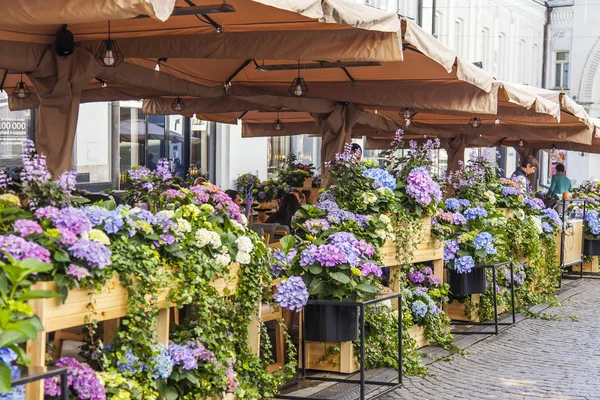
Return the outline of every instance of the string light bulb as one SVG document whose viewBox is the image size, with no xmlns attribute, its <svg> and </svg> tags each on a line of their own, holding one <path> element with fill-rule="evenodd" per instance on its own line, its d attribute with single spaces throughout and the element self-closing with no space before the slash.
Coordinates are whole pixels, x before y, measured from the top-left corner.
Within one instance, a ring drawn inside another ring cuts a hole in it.
<svg viewBox="0 0 600 400">
<path fill-rule="evenodd" d="M 110 21 L 108 21 L 108 36 L 107 40 L 102 41 L 97 51 L 96 50 L 95 58 L 98 64 L 104 67 L 116 67 L 124 60 L 124 56 L 119 47 L 115 41 L 111 40 L 110 35 Z"/>
<path fill-rule="evenodd" d="M 300 72 L 300 61 L 298 61 L 298 75 L 292 82 L 289 88 L 289 92 L 294 96 L 297 97 L 301 97 L 305 95 L 308 91 L 308 87 L 306 83 L 302 77 L 301 79 Z"/>
<path fill-rule="evenodd" d="M 470 126 L 476 129 L 480 127 L 482 124 L 481 120 L 477 117 L 473 117 L 470 121 Z"/>
<path fill-rule="evenodd" d="M 280 119 L 280 114 L 279 116 L 280 111 L 281 110 L 277 109 L 277 116 L 272 126 L 273 130 L 279 132 L 283 130 L 284 129 L 284 125 L 282 121 Z"/>
</svg>

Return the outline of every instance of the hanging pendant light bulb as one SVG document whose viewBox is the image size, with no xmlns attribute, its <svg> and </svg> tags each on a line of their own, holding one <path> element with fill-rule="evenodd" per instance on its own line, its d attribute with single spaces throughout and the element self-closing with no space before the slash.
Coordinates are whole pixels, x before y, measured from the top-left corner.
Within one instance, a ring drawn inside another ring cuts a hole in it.
<svg viewBox="0 0 600 400">
<path fill-rule="evenodd" d="M 108 36 L 107 40 L 102 41 L 97 51 L 96 50 L 95 58 L 99 65 L 106 67 L 116 67 L 125 59 L 120 49 L 115 41 L 111 40 L 110 35 L 110 21 L 108 21 Z"/>
<path fill-rule="evenodd" d="M 280 110 L 278 108 L 277 110 L 277 116 L 272 126 L 274 131 L 276 131 L 278 132 L 283 130 L 284 129 L 284 125 L 280 119 L 279 112 L 280 114 Z"/>
<path fill-rule="evenodd" d="M 289 88 L 289 91 L 293 96 L 297 97 L 301 97 L 305 95 L 308 91 L 308 87 L 305 82 L 303 78 L 301 78 L 300 73 L 300 61 L 298 61 L 298 76 L 294 79 Z"/>
<path fill-rule="evenodd" d="M 171 106 L 172 110 L 179 113 L 183 112 L 185 108 L 185 104 L 183 100 L 179 96 L 172 102 Z"/>
<path fill-rule="evenodd" d="M 411 123 L 413 118 L 416 114 L 414 110 L 411 108 L 403 108 L 400 112 L 399 114 L 403 119 L 404 117 L 405 127 L 408 127 Z"/>
<path fill-rule="evenodd" d="M 520 139 L 518 143 L 519 148 L 520 147 L 523 147 L 524 145 L 524 143 L 522 139 Z"/>
<path fill-rule="evenodd" d="M 481 120 L 477 117 L 473 117 L 475 118 L 472 118 L 470 122 L 469 121 L 470 126 L 476 129 L 480 127 L 482 124 Z"/>
<path fill-rule="evenodd" d="M 23 81 L 23 75 L 21 72 L 21 78 L 20 80 L 15 87 L 13 91 L 13 96 L 21 100 L 26 99 L 30 96 L 30 89 L 29 89 L 27 84 Z"/>
</svg>

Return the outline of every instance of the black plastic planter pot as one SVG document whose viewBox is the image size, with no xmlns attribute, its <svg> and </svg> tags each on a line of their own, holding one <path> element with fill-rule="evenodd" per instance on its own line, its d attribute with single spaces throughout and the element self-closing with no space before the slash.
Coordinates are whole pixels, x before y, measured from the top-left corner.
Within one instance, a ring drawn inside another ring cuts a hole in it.
<svg viewBox="0 0 600 400">
<path fill-rule="evenodd" d="M 358 309 L 354 306 L 341 306 L 333 304 L 309 304 L 304 308 L 305 328 L 304 335 L 307 341 L 324 342 L 339 342 L 352 341 L 356 339 L 358 335 Z"/>
<path fill-rule="evenodd" d="M 471 273 L 460 274 L 453 270 L 449 270 L 449 278 L 450 290 L 453 295 L 466 295 L 484 293 L 486 289 L 486 277 L 485 268 L 473 268 Z"/>
<path fill-rule="evenodd" d="M 584 240 L 583 253 L 584 255 L 589 256 L 600 256 L 600 239 L 591 239 L 585 238 Z"/>
</svg>

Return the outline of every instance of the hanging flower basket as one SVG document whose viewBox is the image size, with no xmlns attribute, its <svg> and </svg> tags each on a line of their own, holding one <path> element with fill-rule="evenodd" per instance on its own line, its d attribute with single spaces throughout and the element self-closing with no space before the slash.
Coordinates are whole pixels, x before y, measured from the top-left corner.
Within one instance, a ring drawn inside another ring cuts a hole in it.
<svg viewBox="0 0 600 400">
<path fill-rule="evenodd" d="M 587 256 L 596 256 L 600 255 L 600 239 L 596 239 L 586 238 L 584 240 L 583 254 Z"/>
<path fill-rule="evenodd" d="M 486 289 L 486 279 L 485 268 L 476 267 L 469 273 L 460 274 L 450 268 L 449 272 L 449 278 L 450 290 L 453 295 L 466 295 L 484 293 Z"/>
<path fill-rule="evenodd" d="M 358 312 L 357 307 L 336 305 L 337 304 L 309 304 L 304 308 L 305 330 L 304 336 L 307 341 L 324 342 L 343 342 L 356 340 L 358 336 Z"/>
</svg>

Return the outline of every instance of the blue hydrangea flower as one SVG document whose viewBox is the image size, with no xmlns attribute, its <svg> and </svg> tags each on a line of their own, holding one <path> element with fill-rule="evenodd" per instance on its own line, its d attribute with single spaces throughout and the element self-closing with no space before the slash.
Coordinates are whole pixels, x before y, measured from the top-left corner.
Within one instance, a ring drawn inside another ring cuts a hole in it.
<svg viewBox="0 0 600 400">
<path fill-rule="evenodd" d="M 414 315 L 421 318 L 425 317 L 428 311 L 428 306 L 424 302 L 420 300 L 417 300 L 412 303 L 411 308 L 412 311 Z"/>
<path fill-rule="evenodd" d="M 474 239 L 474 245 L 476 250 L 485 249 L 486 254 L 490 255 L 497 254 L 497 251 L 494 245 L 494 238 L 490 233 L 486 232 L 480 232 Z"/>
<path fill-rule="evenodd" d="M 153 370 L 155 379 L 165 379 L 169 378 L 172 372 L 173 366 L 173 361 L 169 353 L 163 344 L 158 344 L 155 349 L 158 351 L 158 355 L 155 356 L 154 359 L 155 364 Z"/>
<path fill-rule="evenodd" d="M 469 200 L 465 199 L 458 199 L 460 206 L 466 208 L 471 207 L 471 202 Z"/>
<path fill-rule="evenodd" d="M 543 230 L 545 233 L 549 233 L 553 232 L 553 227 L 548 223 L 544 221 L 541 224 L 541 226 Z"/>
<path fill-rule="evenodd" d="M 363 176 L 374 179 L 374 188 L 383 187 L 387 188 L 393 191 L 396 187 L 396 178 L 390 174 L 385 170 L 378 168 L 372 168 L 364 171 Z"/>
<path fill-rule="evenodd" d="M 542 214 L 547 218 L 551 220 L 552 223 L 556 225 L 560 225 L 561 221 L 557 211 L 551 208 L 547 208 L 543 210 L 542 209 Z"/>
<path fill-rule="evenodd" d="M 445 203 L 446 208 L 450 211 L 455 212 L 459 211 L 460 207 L 460 203 L 458 199 L 454 198 L 450 198 L 446 200 Z"/>
<path fill-rule="evenodd" d="M 101 269 L 111 264 L 111 252 L 109 248 L 103 244 L 85 239 L 79 240 L 68 249 L 70 254 L 75 257 L 86 261 L 90 266 L 99 268 Z"/>
<path fill-rule="evenodd" d="M 292 311 L 301 311 L 308 301 L 309 294 L 305 284 L 302 278 L 298 276 L 292 276 L 286 280 L 282 279 L 275 292 L 274 298 L 280 307 L 288 309 Z"/>
<path fill-rule="evenodd" d="M 469 208 L 464 211 L 464 215 L 467 220 L 474 220 L 481 217 L 487 217 L 488 215 L 486 210 L 480 207 L 475 207 L 473 208 Z"/>
<path fill-rule="evenodd" d="M 138 357 L 134 355 L 132 351 L 128 349 L 125 352 L 122 358 L 117 361 L 117 365 L 122 373 L 129 373 L 132 375 L 139 373 L 144 367 L 141 365 Z"/>
<path fill-rule="evenodd" d="M 454 265 L 457 273 L 461 274 L 466 273 L 470 273 L 475 266 L 475 263 L 472 257 L 468 255 L 466 255 L 459 258 L 458 258 L 454 261 Z"/>
<path fill-rule="evenodd" d="M 107 210 L 103 208 L 98 206 L 92 205 L 93 206 L 88 206 L 82 209 L 85 215 L 86 215 L 94 227 L 101 225 L 104 221 L 107 214 Z"/>
<path fill-rule="evenodd" d="M 124 223 L 123 219 L 119 211 L 114 210 L 112 211 L 108 211 L 104 219 L 104 231 L 109 234 L 113 234 L 118 232 L 123 229 Z"/>
<path fill-rule="evenodd" d="M 519 194 L 518 190 L 516 188 L 509 186 L 503 186 L 502 189 L 502 194 L 505 196 L 518 196 Z"/>
</svg>

